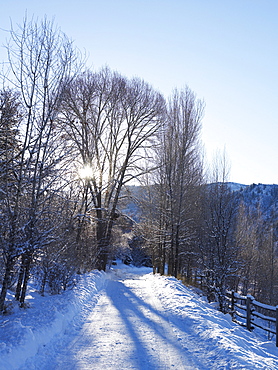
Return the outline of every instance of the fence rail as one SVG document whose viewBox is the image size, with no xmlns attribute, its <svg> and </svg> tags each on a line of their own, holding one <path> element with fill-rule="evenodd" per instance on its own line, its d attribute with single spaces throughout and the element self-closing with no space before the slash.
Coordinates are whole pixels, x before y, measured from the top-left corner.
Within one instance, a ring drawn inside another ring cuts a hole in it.
<svg viewBox="0 0 278 370">
<path fill-rule="evenodd" d="M 226 291 L 226 300 L 228 304 L 228 310 L 232 317 L 233 321 L 245 327 L 250 331 L 254 329 L 254 327 L 258 327 L 267 332 L 276 335 L 276 345 L 278 348 L 278 306 L 272 306 L 258 302 L 251 295 L 243 296 L 233 291 Z M 265 322 L 267 322 L 269 326 L 265 326 Z M 259 322 L 255 319 L 259 319 Z M 244 319 L 245 321 L 239 320 Z"/>
</svg>

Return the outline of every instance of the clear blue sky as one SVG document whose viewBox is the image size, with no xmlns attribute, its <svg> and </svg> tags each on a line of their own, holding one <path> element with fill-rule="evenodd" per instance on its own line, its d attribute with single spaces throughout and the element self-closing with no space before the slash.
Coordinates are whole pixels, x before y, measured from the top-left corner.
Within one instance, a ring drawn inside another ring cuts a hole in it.
<svg viewBox="0 0 278 370">
<path fill-rule="evenodd" d="M 206 104 L 202 135 L 208 158 L 212 156 L 215 150 L 225 148 L 231 164 L 230 180 L 244 184 L 259 183 L 278 184 L 278 11 L 278 0 L 81 0 L 77 1 L 67 0 L 0 0 L 0 29 L 10 29 L 10 19 L 14 24 L 21 23 L 27 9 L 28 16 L 55 18 L 56 24 L 70 37 L 75 40 L 76 46 L 81 50 L 85 49 L 89 55 L 88 63 L 96 69 L 106 65 L 129 77 L 136 75 L 144 79 L 160 91 L 167 97 L 175 87 L 181 88 L 187 84 Z M 7 34 L 0 30 L 0 44 L 4 44 Z M 0 59 L 4 59 L 4 49 L 0 48 Z"/>
</svg>

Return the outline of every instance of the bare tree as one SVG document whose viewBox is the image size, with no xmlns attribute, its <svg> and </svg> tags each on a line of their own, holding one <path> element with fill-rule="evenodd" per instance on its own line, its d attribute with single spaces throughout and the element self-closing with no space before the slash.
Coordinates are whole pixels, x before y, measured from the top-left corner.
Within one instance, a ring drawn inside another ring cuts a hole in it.
<svg viewBox="0 0 278 370">
<path fill-rule="evenodd" d="M 275 219 L 272 214 L 268 220 L 263 214 L 260 208 L 260 202 L 258 209 L 253 209 L 249 204 L 249 207 L 242 203 L 238 213 L 236 237 L 240 252 L 239 257 L 241 264 L 238 275 L 238 285 L 244 294 L 251 294 L 259 300 L 268 304 L 274 304 L 277 300 L 277 295 L 278 263 L 275 239 Z"/>
<path fill-rule="evenodd" d="M 59 147 L 58 132 L 55 128 L 55 122 L 65 85 L 71 80 L 72 66 L 76 61 L 76 53 L 72 46 L 72 42 L 46 19 L 40 22 L 33 21 L 29 22 L 25 19 L 23 25 L 16 30 L 12 28 L 10 33 L 11 39 L 7 47 L 10 70 L 9 78 L 5 75 L 6 83 L 12 84 L 19 92 L 24 116 L 20 126 L 21 141 L 16 178 L 16 193 L 10 211 L 12 215 L 11 235 L 20 235 L 16 243 L 11 241 L 11 249 L 21 250 L 21 265 L 16 292 L 16 297 L 23 306 L 34 252 L 37 247 L 43 243 L 47 244 L 52 237 L 51 232 L 53 225 L 46 230 L 40 230 L 39 221 L 43 219 L 46 205 L 54 189 L 61 187 L 62 162 L 65 152 L 63 147 Z M 1 308 L 3 308 L 5 294 L 2 290 Z"/>
<path fill-rule="evenodd" d="M 150 141 L 155 132 L 159 129 L 164 111 L 164 98 L 143 81 L 138 79 L 128 80 L 106 68 L 97 73 L 86 72 L 78 77 L 69 87 L 64 97 L 63 108 L 60 116 L 63 128 L 67 135 L 69 143 L 74 146 L 78 157 L 80 168 L 88 169 L 84 186 L 84 192 L 89 195 L 85 207 L 92 212 L 96 221 L 96 236 L 98 244 L 98 268 L 102 270 L 106 267 L 113 224 L 118 215 L 117 206 L 122 187 L 141 173 L 141 161 L 146 149 L 150 146 Z"/>
<path fill-rule="evenodd" d="M 192 267 L 192 256 L 196 253 L 194 245 L 196 237 L 195 233 L 198 198 L 198 190 L 202 180 L 202 164 L 200 150 L 199 136 L 203 111 L 203 103 L 197 99 L 192 91 L 187 87 L 181 91 L 175 90 L 169 100 L 167 108 L 167 119 L 159 136 L 160 144 L 157 154 L 158 171 L 154 190 L 158 191 L 157 202 L 159 219 L 157 220 L 158 230 L 158 244 L 156 248 L 155 262 L 157 266 L 156 270 L 164 272 L 166 258 L 168 266 L 168 273 L 175 276 L 183 272 L 189 275 Z"/>
<path fill-rule="evenodd" d="M 0 311 L 2 311 L 8 287 L 11 282 L 11 277 L 16 259 L 18 255 L 15 244 L 16 238 L 14 227 L 15 221 L 13 212 L 13 208 L 15 204 L 17 192 L 17 180 L 16 175 L 18 170 L 17 159 L 20 152 L 19 146 L 18 127 L 21 120 L 20 104 L 18 95 L 10 90 L 3 90 L 0 94 L 0 206 L 0 248 L 3 265 L 4 274 L 2 278 L 2 287 L 0 299 Z"/>
<path fill-rule="evenodd" d="M 239 251 L 235 236 L 237 208 L 237 201 L 227 182 L 229 170 L 229 168 L 225 153 L 222 155 L 218 153 L 215 158 L 213 164 L 211 181 L 206 186 L 206 190 L 205 203 L 203 207 L 204 221 L 204 231 L 200 246 L 203 268 L 206 278 L 207 291 L 208 299 L 212 300 L 217 299 L 221 310 L 225 310 L 224 303 L 224 299 L 225 291 L 228 286 L 229 278 L 235 274 L 239 267 L 237 258 Z"/>
</svg>

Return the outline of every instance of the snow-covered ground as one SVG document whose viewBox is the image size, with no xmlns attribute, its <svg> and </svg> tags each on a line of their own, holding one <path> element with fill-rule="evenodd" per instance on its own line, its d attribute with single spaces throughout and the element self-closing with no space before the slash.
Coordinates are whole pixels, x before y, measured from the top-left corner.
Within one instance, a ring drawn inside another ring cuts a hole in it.
<svg viewBox="0 0 278 370">
<path fill-rule="evenodd" d="M 75 289 L 56 296 L 41 297 L 36 292 L 31 290 L 28 297 L 30 308 L 17 311 L 10 315 L 0 317 L 0 370 L 18 369 L 25 370 L 38 369 L 42 370 L 61 369 L 111 369 L 115 370 L 136 369 L 144 370 L 197 369 L 278 369 L 278 350 L 273 343 L 248 331 L 232 322 L 229 315 L 224 315 L 216 310 L 203 299 L 174 278 L 151 274 L 151 269 L 129 267 L 119 264 L 107 273 L 94 272 L 82 277 Z"/>
</svg>

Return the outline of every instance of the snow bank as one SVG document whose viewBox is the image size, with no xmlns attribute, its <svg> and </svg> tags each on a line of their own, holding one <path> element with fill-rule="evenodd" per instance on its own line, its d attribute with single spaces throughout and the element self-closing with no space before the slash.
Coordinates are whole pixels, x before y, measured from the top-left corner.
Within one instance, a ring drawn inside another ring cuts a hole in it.
<svg viewBox="0 0 278 370">
<path fill-rule="evenodd" d="M 88 311 L 93 308 L 97 300 L 98 291 L 103 287 L 106 279 L 106 274 L 98 271 L 93 272 L 79 277 L 77 286 L 71 290 L 67 291 L 60 295 L 49 296 L 43 297 L 37 293 L 33 287 L 30 287 L 25 301 L 30 308 L 24 309 L 15 308 L 13 313 L 9 315 L 0 316 L 0 370 L 5 370 L 16 369 L 23 365 L 27 358 L 34 356 L 37 352 L 40 346 L 44 346 L 48 343 L 55 337 L 63 333 L 71 321 L 76 317 L 80 320 L 87 315 Z"/>
<path fill-rule="evenodd" d="M 225 315 L 214 308 L 214 306 L 208 303 L 205 298 L 199 296 L 175 278 L 162 276 L 154 276 L 149 275 L 148 279 L 153 280 L 156 293 L 163 305 L 169 311 L 169 320 L 173 325 L 173 329 L 177 334 L 182 344 L 193 353 L 194 351 L 200 358 L 204 356 L 209 369 L 264 369 L 271 370 L 278 369 L 278 350 L 273 341 L 269 341 L 259 332 L 251 332 L 237 324 L 233 322 L 229 314 Z M 183 325 L 179 324 L 183 321 Z"/>
</svg>

